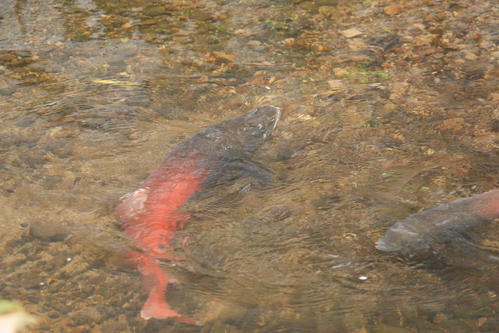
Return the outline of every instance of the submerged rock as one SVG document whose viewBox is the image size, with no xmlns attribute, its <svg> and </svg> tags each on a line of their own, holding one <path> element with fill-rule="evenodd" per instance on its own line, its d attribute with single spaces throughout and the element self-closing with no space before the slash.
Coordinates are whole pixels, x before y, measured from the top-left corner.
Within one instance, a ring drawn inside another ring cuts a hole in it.
<svg viewBox="0 0 499 333">
<path fill-rule="evenodd" d="M 29 232 L 31 236 L 39 239 L 51 242 L 60 242 L 65 240 L 70 234 L 70 228 L 67 223 L 52 220 L 44 219 L 38 219 L 30 223 Z"/>
</svg>

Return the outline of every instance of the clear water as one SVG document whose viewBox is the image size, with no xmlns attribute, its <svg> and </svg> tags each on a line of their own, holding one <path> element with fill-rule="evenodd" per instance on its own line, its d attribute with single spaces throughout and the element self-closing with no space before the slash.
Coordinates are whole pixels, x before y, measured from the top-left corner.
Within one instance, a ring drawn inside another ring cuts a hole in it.
<svg viewBox="0 0 499 333">
<path fill-rule="evenodd" d="M 410 67 L 377 67 L 376 63 L 393 64 L 388 58 L 401 59 L 400 53 L 387 53 L 382 60 L 364 49 L 392 41 L 400 48 L 410 40 L 397 41 L 390 32 L 401 24 L 392 18 L 379 19 L 379 4 L 282 1 L 208 1 L 204 2 L 4 0 L 0 5 L 2 35 L 0 39 L 0 153 L 1 253 L 0 298 L 16 300 L 39 319 L 32 332 L 493 332 L 498 322 L 497 238 L 495 222 L 446 244 L 436 244 L 432 252 L 412 258 L 378 252 L 373 245 L 394 222 L 418 211 L 497 187 L 497 100 L 488 95 L 496 90 L 497 60 L 481 71 L 480 62 L 469 61 L 469 81 L 459 81 L 442 62 L 440 69 L 424 62 Z M 175 246 L 175 262 L 165 262 L 165 269 L 180 282 L 170 287 L 166 297 L 173 309 L 205 322 L 204 327 L 193 327 L 168 320 L 143 320 L 139 314 L 146 297 L 138 273 L 127 261 L 123 250 L 133 245 L 121 235 L 114 209 L 120 197 L 135 190 L 169 150 L 202 129 L 266 104 L 278 105 L 284 112 L 273 139 L 263 144 L 253 158 L 273 170 L 275 183 L 268 187 L 254 187 L 244 192 L 248 179 L 206 190 L 184 207 L 192 216 L 178 238 L 188 237 L 187 247 Z M 353 40 L 340 33 L 349 27 L 370 32 Z M 425 19 L 425 12 L 412 9 L 411 19 L 417 23 Z M 493 26 L 482 28 L 482 38 L 493 37 Z M 490 3 L 490 15 L 481 13 L 483 20 L 493 21 L 494 5 Z M 455 15 L 465 15 L 469 7 L 458 7 Z M 493 58 L 494 49 L 482 51 Z"/>
</svg>

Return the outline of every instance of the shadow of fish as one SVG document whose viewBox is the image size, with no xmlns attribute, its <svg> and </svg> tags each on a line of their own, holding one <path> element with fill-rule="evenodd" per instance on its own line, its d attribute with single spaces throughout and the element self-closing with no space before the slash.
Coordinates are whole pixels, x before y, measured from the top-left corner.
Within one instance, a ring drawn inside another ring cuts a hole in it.
<svg viewBox="0 0 499 333">
<path fill-rule="evenodd" d="M 415 251 L 423 251 L 429 249 L 434 242 L 443 242 L 451 240 L 462 233 L 482 225 L 498 217 L 499 217 L 499 190 L 492 190 L 469 198 L 459 199 L 450 203 L 412 215 L 405 219 L 394 224 L 376 244 L 377 250 L 404 253 L 409 253 Z"/>
<path fill-rule="evenodd" d="M 152 171 L 148 178 L 140 184 L 139 189 L 124 198 L 116 209 L 125 233 L 140 251 L 129 251 L 131 260 L 135 263 L 142 276 L 143 284 L 148 293 L 148 298 L 141 312 L 141 316 L 146 319 L 153 318 L 162 319 L 170 317 L 179 322 L 200 326 L 201 323 L 185 315 L 180 314 L 170 308 L 164 297 L 168 283 L 173 282 L 160 267 L 159 259 L 171 259 L 171 245 L 175 231 L 184 227 L 189 217 L 187 213 L 181 212 L 180 208 L 198 191 L 205 187 L 214 185 L 222 177 L 229 172 L 256 179 L 264 185 L 272 182 L 272 175 L 258 164 L 247 159 L 250 154 L 257 149 L 260 144 L 268 138 L 278 123 L 281 112 L 279 108 L 274 106 L 263 106 L 241 116 L 215 125 L 203 130 L 167 153 L 166 157 L 158 168 Z"/>
</svg>

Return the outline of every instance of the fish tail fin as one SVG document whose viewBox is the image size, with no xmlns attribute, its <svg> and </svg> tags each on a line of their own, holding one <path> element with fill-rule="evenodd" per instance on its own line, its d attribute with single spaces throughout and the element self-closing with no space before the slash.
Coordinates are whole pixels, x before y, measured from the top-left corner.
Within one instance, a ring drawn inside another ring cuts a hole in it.
<svg viewBox="0 0 499 333">
<path fill-rule="evenodd" d="M 161 270 L 159 262 L 155 258 L 142 253 L 131 252 L 131 255 L 133 260 L 137 265 L 142 277 L 143 283 L 145 288 L 148 292 L 148 298 L 141 311 L 141 317 L 145 319 L 155 318 L 158 319 L 163 319 L 170 318 L 179 322 L 197 326 L 201 326 L 203 323 L 195 320 L 186 315 L 182 315 L 171 309 L 169 305 L 164 298 L 167 288 L 168 283 L 173 281 Z"/>
<path fill-rule="evenodd" d="M 169 305 L 164 300 L 161 295 L 159 298 L 158 295 L 150 295 L 143 308 L 141 312 L 141 317 L 145 319 L 155 318 L 158 319 L 163 319 L 170 318 L 178 322 L 192 325 L 199 326 L 203 325 L 203 322 L 195 320 L 186 315 L 182 315 L 175 311 L 171 309 Z"/>
<path fill-rule="evenodd" d="M 168 303 L 163 299 L 163 295 L 160 296 L 155 294 L 151 294 L 144 305 L 141 311 L 141 317 L 145 319 L 155 318 L 158 319 L 164 319 L 166 318 L 180 316 L 177 312 L 171 309 Z"/>
</svg>

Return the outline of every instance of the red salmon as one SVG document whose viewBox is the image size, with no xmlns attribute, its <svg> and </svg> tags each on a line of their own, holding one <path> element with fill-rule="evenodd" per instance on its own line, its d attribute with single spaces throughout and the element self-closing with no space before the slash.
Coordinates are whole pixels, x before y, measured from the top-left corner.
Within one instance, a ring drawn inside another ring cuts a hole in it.
<svg viewBox="0 0 499 333">
<path fill-rule="evenodd" d="M 187 213 L 181 212 L 180 208 L 198 191 L 207 185 L 212 185 L 220 176 L 230 172 L 258 179 L 262 183 L 272 182 L 272 176 L 258 164 L 247 160 L 248 156 L 266 139 L 275 128 L 280 116 L 280 109 L 273 106 L 266 106 L 254 110 L 244 115 L 207 128 L 169 152 L 160 166 L 152 172 L 136 191 L 129 195 L 116 207 L 124 232 L 141 252 L 130 251 L 130 257 L 141 273 L 144 286 L 148 294 L 148 298 L 141 312 L 141 316 L 146 319 L 153 318 L 162 319 L 170 317 L 179 322 L 195 325 L 202 324 L 185 315 L 180 314 L 170 308 L 164 297 L 170 279 L 160 266 L 159 259 L 171 259 L 171 244 L 176 230 L 183 228 L 189 217 Z"/>
</svg>

